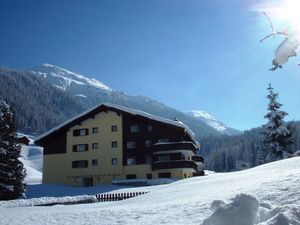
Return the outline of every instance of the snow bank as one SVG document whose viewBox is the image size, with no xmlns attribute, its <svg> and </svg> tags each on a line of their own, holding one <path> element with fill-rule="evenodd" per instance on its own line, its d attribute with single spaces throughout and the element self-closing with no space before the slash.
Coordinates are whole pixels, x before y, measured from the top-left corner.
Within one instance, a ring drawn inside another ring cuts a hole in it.
<svg viewBox="0 0 300 225">
<path fill-rule="evenodd" d="M 300 205 L 293 205 L 295 204 L 280 206 L 274 206 L 269 203 L 262 203 L 260 204 L 259 215 L 259 225 L 300 225 Z"/>
<path fill-rule="evenodd" d="M 231 203 L 227 204 L 223 201 L 217 200 L 212 203 L 211 208 L 214 211 L 212 215 L 203 222 L 203 225 L 253 225 L 255 221 L 258 214 L 259 202 L 255 197 L 250 195 L 244 194 L 239 194 L 233 199 Z"/>
<path fill-rule="evenodd" d="M 0 201 L 0 207 L 18 207 L 33 206 L 46 205 L 55 204 L 70 203 L 74 203 L 84 201 L 96 202 L 97 200 L 96 196 L 84 195 L 82 196 L 76 196 L 72 197 L 68 196 L 64 197 L 57 197 L 59 198 L 53 197 L 34 198 L 30 199 L 22 199 L 6 201 Z"/>
<path fill-rule="evenodd" d="M 270 203 L 266 202 L 259 203 L 256 197 L 246 194 L 240 194 L 233 198 L 231 203 L 226 204 L 223 200 L 216 200 L 212 203 L 210 208 L 213 212 L 208 218 L 204 220 L 202 225 L 255 225 L 253 224 L 262 225 L 300 225 L 300 205 L 296 205 L 274 206 Z"/>
<path fill-rule="evenodd" d="M 22 163 L 23 163 L 26 170 L 25 183 L 28 184 L 38 184 L 42 183 L 42 177 L 43 157 L 43 148 L 32 144 L 28 145 L 30 146 L 26 146 L 22 145 L 21 154 L 23 156 L 19 158 Z M 32 138 L 30 141 L 33 142 Z"/>
</svg>

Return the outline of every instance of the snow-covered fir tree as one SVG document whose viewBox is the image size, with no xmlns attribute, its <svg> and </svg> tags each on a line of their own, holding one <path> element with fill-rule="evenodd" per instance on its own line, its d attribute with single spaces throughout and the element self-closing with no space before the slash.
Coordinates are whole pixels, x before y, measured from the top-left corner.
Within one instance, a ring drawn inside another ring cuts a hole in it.
<svg viewBox="0 0 300 225">
<path fill-rule="evenodd" d="M 20 156 L 21 147 L 17 142 L 16 133 L 15 120 L 14 115 L 9 105 L 4 101 L 0 99 L 0 200 L 7 200 L 19 198 L 23 196 L 25 191 L 25 186 L 23 182 L 25 175 L 25 170 L 22 162 L 18 159 Z"/>
<path fill-rule="evenodd" d="M 288 113 L 279 109 L 283 105 L 277 102 L 278 93 L 274 93 L 270 83 L 268 89 L 269 93 L 267 97 L 270 101 L 268 107 L 269 112 L 265 116 L 265 118 L 268 119 L 268 123 L 264 127 L 264 142 L 266 157 L 266 161 L 268 162 L 286 158 L 293 152 L 291 146 L 293 143 L 293 135 L 294 131 L 292 123 L 287 124 L 284 122 L 284 118 Z"/>
</svg>

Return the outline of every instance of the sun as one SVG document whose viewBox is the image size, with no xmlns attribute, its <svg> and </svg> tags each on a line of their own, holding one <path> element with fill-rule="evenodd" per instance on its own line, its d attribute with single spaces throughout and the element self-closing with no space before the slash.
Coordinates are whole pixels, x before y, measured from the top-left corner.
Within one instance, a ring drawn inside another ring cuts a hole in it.
<svg viewBox="0 0 300 225">
<path fill-rule="evenodd" d="M 295 31 L 299 31 L 300 29 L 300 0 L 280 0 L 276 1 L 266 1 L 262 3 L 257 4 L 255 8 L 255 10 L 261 12 L 265 12 L 278 24 L 291 28 Z"/>
<path fill-rule="evenodd" d="M 298 0 L 283 0 L 281 6 L 276 11 L 282 16 L 285 21 L 286 19 L 290 26 L 297 30 L 300 30 L 300 1 Z"/>
</svg>

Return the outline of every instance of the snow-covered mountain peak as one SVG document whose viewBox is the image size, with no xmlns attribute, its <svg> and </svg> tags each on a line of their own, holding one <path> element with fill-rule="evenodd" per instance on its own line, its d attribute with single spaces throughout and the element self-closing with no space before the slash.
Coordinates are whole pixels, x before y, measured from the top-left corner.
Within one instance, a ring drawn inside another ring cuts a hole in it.
<svg viewBox="0 0 300 225">
<path fill-rule="evenodd" d="M 81 75 L 60 67 L 46 63 L 45 63 L 40 66 L 33 69 L 32 68 L 32 72 L 36 73 L 42 76 L 51 82 L 55 86 L 63 90 L 65 90 L 69 89 L 71 85 L 80 85 L 91 86 L 104 91 L 112 91 L 112 89 L 101 82 L 95 79 L 86 77 L 86 76 Z"/>
<path fill-rule="evenodd" d="M 218 131 L 224 134 L 230 135 L 234 135 L 241 134 L 242 132 L 233 128 L 228 127 L 223 123 L 215 118 L 213 116 L 202 110 L 192 110 L 185 113 L 205 123 L 213 128 Z"/>
<path fill-rule="evenodd" d="M 224 133 L 224 132 L 227 128 L 224 124 L 216 119 L 212 116 L 206 112 L 201 110 L 192 110 L 185 113 L 196 118 L 207 123 L 208 125 L 221 132 Z"/>
<path fill-rule="evenodd" d="M 215 118 L 206 112 L 201 110 L 191 110 L 190 113 L 193 113 L 191 114 L 195 117 L 201 117 L 217 121 Z"/>
</svg>

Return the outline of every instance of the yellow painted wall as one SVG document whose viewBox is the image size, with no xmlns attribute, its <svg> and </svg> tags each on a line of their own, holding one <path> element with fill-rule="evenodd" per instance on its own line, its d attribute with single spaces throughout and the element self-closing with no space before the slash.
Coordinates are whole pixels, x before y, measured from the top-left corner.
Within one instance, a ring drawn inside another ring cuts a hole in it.
<svg viewBox="0 0 300 225">
<path fill-rule="evenodd" d="M 151 164 L 143 164 L 141 165 L 136 165 L 124 166 L 124 175 L 122 178 L 122 179 L 126 179 L 126 175 L 132 174 L 136 174 L 137 179 L 145 179 L 147 173 L 151 173 L 152 175 L 152 179 L 158 179 L 159 175 L 159 173 L 164 173 L 169 172 L 171 173 L 171 177 L 174 178 L 180 179 L 185 178 L 184 174 L 186 174 L 186 178 L 191 177 L 194 171 L 191 169 L 180 169 L 182 168 L 176 169 L 168 169 L 158 170 L 152 171 Z"/>
<path fill-rule="evenodd" d="M 99 113 L 93 118 L 87 119 L 80 124 L 70 128 L 67 134 L 67 152 L 64 154 L 44 155 L 43 183 L 60 183 L 75 186 L 79 186 L 82 184 L 75 184 L 75 177 L 93 177 L 94 185 L 102 183 L 110 183 L 113 178 L 121 178 L 123 173 L 123 157 L 122 142 L 123 144 L 122 135 L 122 115 L 118 115 L 114 112 L 108 111 L 107 113 L 103 112 Z M 72 168 L 72 162 L 77 160 L 88 160 L 88 168 Z M 77 144 L 89 144 L 89 149 L 85 152 L 73 152 L 73 145 Z M 73 130 L 89 128 L 89 135 L 85 136 L 73 136 Z M 111 158 L 118 158 L 118 165 L 111 165 Z M 111 131 L 111 125 L 117 125 L 119 131 L 115 132 Z M 112 141 L 118 141 L 118 148 L 112 148 L 111 146 Z M 92 159 L 98 159 L 98 166 L 92 166 Z M 92 127 L 98 127 L 99 131 L 95 134 L 92 133 Z M 99 149 L 92 149 L 92 143 L 98 143 Z"/>
<path fill-rule="evenodd" d="M 43 178 L 43 183 L 56 183 L 74 186 L 82 186 L 82 183 L 75 183 L 75 177 L 93 177 L 93 185 L 109 183 L 114 179 L 126 179 L 126 175 L 132 174 L 136 174 L 138 179 L 145 179 L 147 173 L 151 173 L 153 179 L 157 179 L 159 173 L 170 172 L 172 178 L 176 178 L 181 179 L 185 177 L 192 177 L 193 169 L 172 169 L 152 171 L 150 164 L 123 166 L 123 140 L 122 115 L 117 115 L 115 112 L 109 111 L 107 113 L 103 112 L 97 114 L 94 118 L 90 118 L 84 121 L 79 125 L 71 127 L 67 133 L 67 151 L 63 154 L 54 154 L 44 155 Z M 88 168 L 72 168 L 72 162 L 77 160 L 88 160 Z M 87 152 L 73 152 L 73 146 L 78 144 L 90 144 Z M 73 136 L 73 130 L 78 129 L 84 129 L 89 128 L 89 135 L 85 136 Z M 118 132 L 111 132 L 111 126 L 115 124 L 118 128 Z M 118 148 L 112 148 L 111 144 L 112 141 L 118 141 Z M 112 158 L 118 158 L 118 165 L 112 165 L 111 162 Z M 98 159 L 98 166 L 92 166 L 92 159 Z M 98 127 L 98 133 L 94 134 L 92 132 L 92 127 Z M 92 149 L 92 143 L 98 143 L 98 149 Z"/>
</svg>

